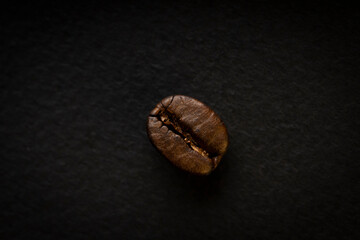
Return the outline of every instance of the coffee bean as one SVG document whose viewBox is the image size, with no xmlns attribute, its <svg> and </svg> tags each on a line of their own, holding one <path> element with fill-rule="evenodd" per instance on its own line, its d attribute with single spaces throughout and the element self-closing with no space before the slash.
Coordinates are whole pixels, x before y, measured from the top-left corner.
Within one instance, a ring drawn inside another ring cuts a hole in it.
<svg viewBox="0 0 360 240">
<path fill-rule="evenodd" d="M 216 113 L 203 103 L 191 97 L 179 95 L 165 97 L 149 114 L 147 125 L 147 132 L 150 139 L 154 146 L 171 162 L 178 167 L 193 174 L 206 175 L 213 171 L 218 165 L 226 151 L 228 146 L 228 135 L 227 130 L 224 124 Z"/>
</svg>

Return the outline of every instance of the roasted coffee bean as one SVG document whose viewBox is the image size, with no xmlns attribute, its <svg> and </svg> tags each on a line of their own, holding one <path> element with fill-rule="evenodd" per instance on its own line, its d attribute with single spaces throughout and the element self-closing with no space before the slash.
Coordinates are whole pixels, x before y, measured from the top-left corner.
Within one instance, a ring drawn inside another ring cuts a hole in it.
<svg viewBox="0 0 360 240">
<path fill-rule="evenodd" d="M 227 130 L 224 124 L 216 113 L 203 103 L 193 98 L 180 95 L 165 97 L 149 114 L 147 125 L 147 132 L 150 139 L 154 146 L 171 162 L 178 167 L 193 174 L 206 175 L 213 171 L 218 165 L 226 151 L 228 146 L 228 135 Z"/>
</svg>

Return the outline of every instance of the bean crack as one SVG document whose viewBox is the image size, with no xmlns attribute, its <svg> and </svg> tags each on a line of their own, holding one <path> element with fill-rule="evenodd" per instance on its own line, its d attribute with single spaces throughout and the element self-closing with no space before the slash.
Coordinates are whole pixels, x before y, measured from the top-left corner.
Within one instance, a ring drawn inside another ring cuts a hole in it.
<svg viewBox="0 0 360 240">
<path fill-rule="evenodd" d="M 157 115 L 158 120 L 162 122 L 162 125 L 166 125 L 169 130 L 176 134 L 180 136 L 190 148 L 204 156 L 210 158 L 214 157 L 214 155 L 209 153 L 205 150 L 201 148 L 199 144 L 195 141 L 191 135 L 182 128 L 180 126 L 176 117 L 166 109 L 165 109 Z"/>
</svg>

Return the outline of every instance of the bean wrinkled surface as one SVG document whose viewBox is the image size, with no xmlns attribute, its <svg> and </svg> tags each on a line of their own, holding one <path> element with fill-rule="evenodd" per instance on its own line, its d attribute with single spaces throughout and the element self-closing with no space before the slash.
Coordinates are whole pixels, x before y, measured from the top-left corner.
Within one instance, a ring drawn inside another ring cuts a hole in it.
<svg viewBox="0 0 360 240">
<path fill-rule="evenodd" d="M 216 168 L 227 149 L 228 145 L 228 135 L 227 130 L 224 124 L 216 113 L 203 103 L 191 97 L 179 95 L 165 97 L 150 113 L 148 117 L 147 128 L 147 132 L 150 139 L 154 146 L 171 162 L 178 167 L 193 174 L 206 175 L 210 173 Z"/>
</svg>

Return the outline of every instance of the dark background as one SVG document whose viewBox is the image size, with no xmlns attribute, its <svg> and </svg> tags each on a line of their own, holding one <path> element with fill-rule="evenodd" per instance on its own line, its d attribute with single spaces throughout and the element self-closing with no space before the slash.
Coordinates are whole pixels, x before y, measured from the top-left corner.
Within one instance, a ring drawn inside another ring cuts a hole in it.
<svg viewBox="0 0 360 240">
<path fill-rule="evenodd" d="M 159 3 L 88 4 L 17 5 L 2 7 L 0 37 L 1 116 L 0 121 L 1 169 L 1 239 L 171 239 L 355 239 L 359 228 L 359 135 L 359 19 L 357 8 L 345 5 L 254 4 L 188 3 Z M 163 98 L 175 94 L 183 94 L 199 99 L 215 110 L 226 124 L 230 135 L 229 151 L 217 170 L 207 177 L 194 177 L 175 168 L 153 148 L 146 135 L 145 125 L 148 112 Z"/>
</svg>

